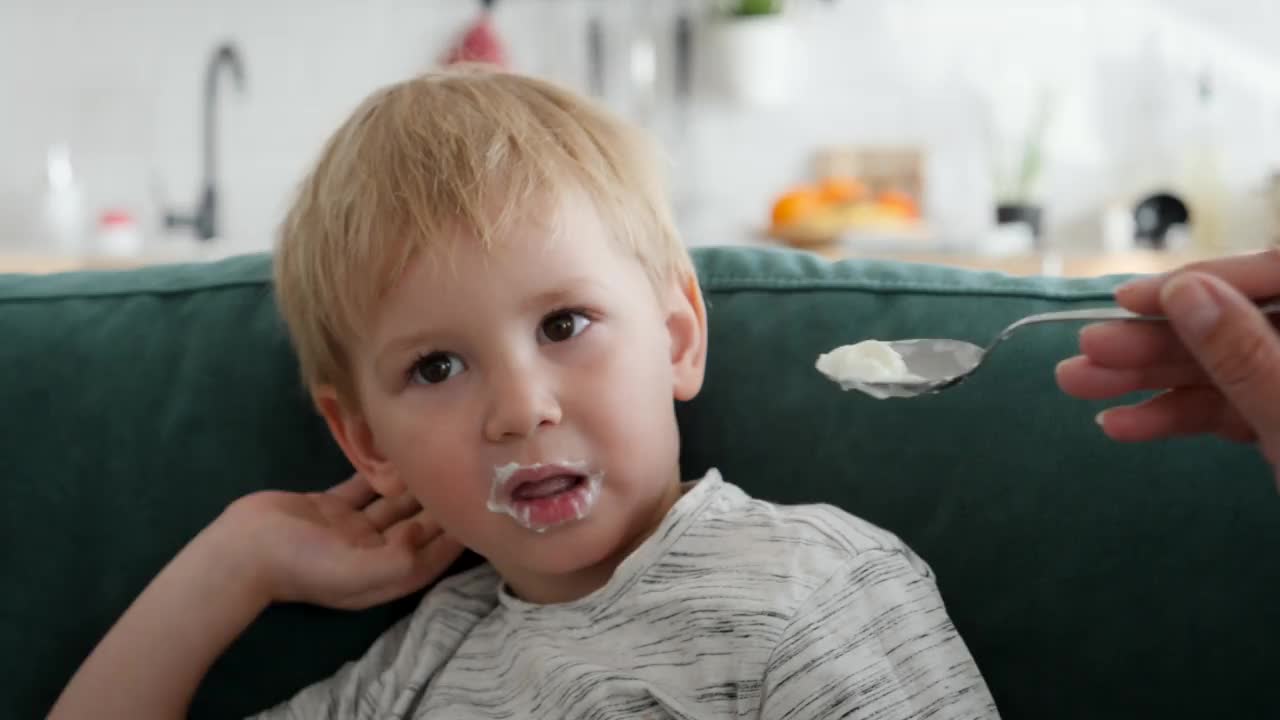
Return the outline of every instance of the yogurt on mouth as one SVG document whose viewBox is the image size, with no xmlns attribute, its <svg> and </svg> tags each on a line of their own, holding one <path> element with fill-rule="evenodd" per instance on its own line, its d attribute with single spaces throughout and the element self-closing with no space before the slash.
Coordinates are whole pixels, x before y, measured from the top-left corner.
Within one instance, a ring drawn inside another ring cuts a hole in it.
<svg viewBox="0 0 1280 720">
<path fill-rule="evenodd" d="M 491 512 L 508 515 L 524 528 L 539 533 L 564 524 L 584 519 L 594 508 L 599 498 L 604 474 L 600 471 L 588 472 L 586 463 L 580 461 L 551 464 L 536 463 L 529 466 L 511 463 L 494 468 L 491 493 L 486 505 Z"/>
</svg>

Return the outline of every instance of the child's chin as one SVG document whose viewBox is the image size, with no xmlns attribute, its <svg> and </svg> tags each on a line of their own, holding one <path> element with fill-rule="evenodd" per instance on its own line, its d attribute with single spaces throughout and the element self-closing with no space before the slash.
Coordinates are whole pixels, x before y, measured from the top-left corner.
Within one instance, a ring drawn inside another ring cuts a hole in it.
<svg viewBox="0 0 1280 720">
<path fill-rule="evenodd" d="M 549 530 L 541 537 L 526 544 L 522 551 L 522 563 L 529 569 L 542 574 L 569 574 L 600 567 L 609 562 L 620 562 L 621 541 L 617 538 L 610 537 L 585 523 L 578 522 L 570 525 Z"/>
</svg>

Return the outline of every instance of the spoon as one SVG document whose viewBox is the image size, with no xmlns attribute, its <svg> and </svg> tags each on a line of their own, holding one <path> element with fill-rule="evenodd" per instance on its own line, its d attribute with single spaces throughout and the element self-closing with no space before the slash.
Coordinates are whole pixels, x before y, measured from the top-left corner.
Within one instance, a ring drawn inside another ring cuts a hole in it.
<svg viewBox="0 0 1280 720">
<path fill-rule="evenodd" d="M 1047 322 L 1124 320 L 1150 322 L 1167 322 L 1167 317 L 1156 315 L 1139 315 L 1120 308 L 1110 307 L 1068 311 L 1052 312 L 1028 316 L 1009 325 L 985 348 L 963 341 L 951 339 L 913 339 L 890 341 L 885 343 L 902 357 L 909 375 L 907 380 L 871 381 L 825 375 L 846 390 L 857 389 L 878 398 L 908 398 L 942 391 L 958 384 L 973 374 L 995 347 L 1021 328 Z M 1280 315 L 1280 299 L 1260 306 L 1259 310 L 1266 315 Z"/>
</svg>

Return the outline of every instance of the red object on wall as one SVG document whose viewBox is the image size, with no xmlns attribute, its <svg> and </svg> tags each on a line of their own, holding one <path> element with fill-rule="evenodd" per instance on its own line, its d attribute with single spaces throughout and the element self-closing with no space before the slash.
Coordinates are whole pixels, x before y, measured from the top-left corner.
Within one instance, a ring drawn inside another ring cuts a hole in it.
<svg viewBox="0 0 1280 720">
<path fill-rule="evenodd" d="M 491 12 L 492 2 L 482 2 L 483 9 L 479 17 L 464 33 L 459 40 L 446 53 L 442 61 L 446 65 L 464 62 L 475 62 L 491 64 L 503 68 L 507 68 L 507 60 L 505 48 L 493 25 Z"/>
</svg>

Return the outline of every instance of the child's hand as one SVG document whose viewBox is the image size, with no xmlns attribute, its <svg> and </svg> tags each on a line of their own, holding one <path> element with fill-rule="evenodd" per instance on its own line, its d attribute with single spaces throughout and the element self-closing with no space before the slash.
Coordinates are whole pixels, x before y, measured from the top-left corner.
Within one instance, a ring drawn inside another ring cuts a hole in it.
<svg viewBox="0 0 1280 720">
<path fill-rule="evenodd" d="M 363 609 L 408 595 L 439 577 L 461 553 L 462 547 L 423 515 L 417 501 L 407 494 L 397 497 L 381 497 L 358 475 L 322 493 L 259 492 L 242 498 L 231 505 L 220 520 L 236 536 L 246 541 L 265 594 L 274 602 L 303 602 L 341 609 Z"/>
<path fill-rule="evenodd" d="M 259 492 L 236 501 L 165 566 L 102 640 L 68 685 L 49 716 L 53 718 L 185 718 L 197 686 L 213 663 L 271 601 L 298 601 L 345 609 L 360 609 L 395 599 L 422 588 L 446 570 L 463 548 L 422 516 L 420 506 L 410 497 L 380 498 L 362 478 L 355 477 L 322 493 Z"/>
</svg>

